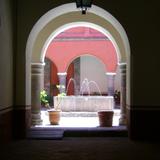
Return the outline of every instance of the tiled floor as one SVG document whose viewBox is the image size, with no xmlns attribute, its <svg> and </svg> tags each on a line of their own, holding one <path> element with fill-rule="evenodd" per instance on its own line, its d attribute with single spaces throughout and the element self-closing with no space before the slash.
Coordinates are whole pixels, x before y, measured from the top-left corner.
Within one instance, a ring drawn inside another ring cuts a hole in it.
<svg viewBox="0 0 160 160">
<path fill-rule="evenodd" d="M 83 112 L 76 113 L 70 112 L 72 113 L 62 113 L 59 125 L 50 125 L 48 116 L 48 112 L 46 111 L 41 111 L 41 115 L 43 122 L 44 123 L 40 126 L 36 126 L 39 127 L 95 127 L 99 126 L 99 122 L 98 120 L 97 113 L 86 113 L 88 112 L 81 113 Z M 118 109 L 114 110 L 113 125 L 114 126 L 118 126 L 119 124 L 120 111 L 121 110 Z"/>
</svg>

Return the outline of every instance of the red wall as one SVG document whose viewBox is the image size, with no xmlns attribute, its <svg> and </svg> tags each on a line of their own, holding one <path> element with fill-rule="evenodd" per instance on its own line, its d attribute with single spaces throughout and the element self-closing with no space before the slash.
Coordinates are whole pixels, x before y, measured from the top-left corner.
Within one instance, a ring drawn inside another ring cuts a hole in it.
<svg viewBox="0 0 160 160">
<path fill-rule="evenodd" d="M 51 96 L 56 96 L 59 92 L 56 86 L 57 85 L 59 84 L 59 81 L 57 73 L 57 69 L 54 63 L 51 63 L 50 79 L 51 87 L 52 87 L 51 90 Z M 70 78 L 74 78 L 74 65 L 75 64 L 71 63 L 68 68 L 67 72 L 66 83 L 67 85 L 65 86 L 67 86 L 70 79 Z M 74 95 L 74 85 L 72 81 L 71 81 L 68 87 L 67 94 L 68 95 Z"/>
<path fill-rule="evenodd" d="M 70 95 L 74 95 L 74 86 L 73 81 L 69 82 L 70 78 L 74 78 L 74 65 L 75 64 L 71 63 L 68 68 L 67 72 L 66 85 L 67 83 L 66 87 L 67 87 L 68 86 L 68 89 L 66 88 L 66 92 L 68 92 L 65 94 Z M 69 86 L 68 85 L 69 84 Z"/>
<path fill-rule="evenodd" d="M 74 76 L 74 66 L 72 63 L 74 59 L 83 55 L 91 55 L 97 57 L 106 67 L 106 72 L 116 72 L 117 63 L 118 61 L 116 52 L 114 47 L 112 43 L 105 35 L 98 31 L 87 27 L 76 27 L 67 30 L 61 33 L 56 37 L 54 39 L 50 44 L 46 52 L 46 58 L 50 59 L 53 63 L 51 67 L 51 82 L 52 86 L 58 84 L 58 79 L 57 72 L 67 72 L 67 85 L 69 80 L 69 79 Z M 74 94 L 74 85 L 71 83 L 68 90 L 68 95 L 70 95 Z M 56 91 L 52 94 L 56 95 L 58 91 Z"/>
<path fill-rule="evenodd" d="M 113 45 L 112 44 L 109 40 L 105 40 L 101 41 L 58 41 L 52 42 L 49 46 L 47 50 L 46 57 L 48 58 L 55 63 L 56 67 L 57 65 L 58 72 L 66 72 L 67 70 L 67 68 L 72 61 L 78 57 L 82 56 L 87 54 L 95 56 L 98 58 L 105 64 L 107 73 L 108 72 L 114 72 L 116 71 L 117 61 L 117 57 L 116 52 Z"/>
<path fill-rule="evenodd" d="M 50 73 L 50 77 L 51 89 L 51 94 L 52 96 L 56 96 L 59 92 L 56 86 L 57 85 L 59 84 L 59 80 L 57 74 L 57 68 L 54 63 L 51 63 Z"/>
</svg>

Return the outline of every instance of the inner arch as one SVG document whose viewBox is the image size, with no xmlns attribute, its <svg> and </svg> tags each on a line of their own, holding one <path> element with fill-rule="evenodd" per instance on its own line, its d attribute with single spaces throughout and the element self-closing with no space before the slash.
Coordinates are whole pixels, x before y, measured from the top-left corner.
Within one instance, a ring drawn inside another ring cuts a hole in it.
<svg viewBox="0 0 160 160">
<path fill-rule="evenodd" d="M 58 72 L 65 72 L 67 69 L 68 63 L 69 63 L 74 59 L 79 56 L 85 55 L 88 54 L 95 56 L 105 64 L 106 71 L 111 72 L 116 72 L 117 65 L 119 61 L 118 60 L 117 52 L 116 52 L 115 48 L 110 40 L 110 39 L 100 32 L 96 30 L 89 27 L 79 26 L 78 27 L 74 27 L 70 29 L 66 30 L 65 30 L 56 36 L 50 43 L 46 51 L 46 56 L 44 53 L 44 55 L 56 64 L 58 69 Z M 69 35 L 70 37 L 67 36 Z"/>
<path fill-rule="evenodd" d="M 112 43 L 116 51 L 117 57 L 118 62 L 121 62 L 122 60 L 122 55 L 120 53 L 119 46 L 118 48 L 117 44 L 111 34 L 106 30 L 100 26 L 99 25 L 87 22 L 72 22 L 74 23 L 69 23 L 62 26 L 57 29 L 52 33 L 51 34 L 46 41 L 42 49 L 41 56 L 40 55 L 40 60 L 43 64 L 45 56 L 45 55 L 50 44 L 56 36 L 57 36 L 62 32 L 66 32 L 64 31 L 68 30 L 72 28 L 79 27 L 86 27 L 91 28 L 98 31 L 99 32 L 103 34 L 107 37 L 109 38 L 109 39 Z"/>
</svg>

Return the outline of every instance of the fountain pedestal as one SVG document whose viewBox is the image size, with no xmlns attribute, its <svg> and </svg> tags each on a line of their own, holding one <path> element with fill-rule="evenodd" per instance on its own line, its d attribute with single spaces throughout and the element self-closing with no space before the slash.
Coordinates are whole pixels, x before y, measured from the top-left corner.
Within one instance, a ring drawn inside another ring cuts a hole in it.
<svg viewBox="0 0 160 160">
<path fill-rule="evenodd" d="M 114 105 L 114 101 L 113 96 L 66 96 L 62 98 L 63 97 L 56 97 L 58 96 L 54 97 L 54 106 L 56 106 L 60 100 L 58 99 L 61 98 L 61 100 L 60 107 L 63 112 L 78 112 L 95 112 L 103 110 L 113 110 Z"/>
</svg>

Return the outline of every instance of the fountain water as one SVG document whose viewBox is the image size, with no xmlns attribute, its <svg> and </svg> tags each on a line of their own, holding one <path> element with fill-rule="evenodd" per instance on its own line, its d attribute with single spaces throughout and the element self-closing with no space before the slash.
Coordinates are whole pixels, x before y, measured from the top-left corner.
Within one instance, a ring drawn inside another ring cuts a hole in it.
<svg viewBox="0 0 160 160">
<path fill-rule="evenodd" d="M 74 78 L 70 78 L 68 82 L 68 84 L 66 90 L 66 95 L 67 95 L 69 87 L 72 81 L 74 83 L 74 87 L 76 92 L 75 95 L 77 95 L 77 89 L 76 80 Z"/>
<path fill-rule="evenodd" d="M 89 82 L 87 78 L 85 78 L 82 82 L 80 89 L 80 93 L 79 91 L 80 95 L 82 95 L 83 97 L 84 91 L 86 91 L 85 88 L 86 87 L 88 94 L 89 96 L 90 94 Z"/>
<path fill-rule="evenodd" d="M 102 96 L 102 94 L 98 85 L 95 81 L 91 80 L 93 81 L 89 81 L 88 86 L 91 86 L 89 85 L 94 84 L 96 88 L 97 90 L 98 88 L 99 95 Z"/>
<path fill-rule="evenodd" d="M 86 77 L 82 82 L 79 93 L 75 96 L 65 96 L 62 101 L 61 106 L 62 111 L 75 111 L 86 112 L 84 111 L 91 112 L 96 112 L 100 110 L 112 110 L 114 105 L 114 101 L 113 96 L 102 96 L 101 92 L 98 85 L 95 81 L 89 81 Z M 97 96 L 91 96 L 90 87 L 92 85 L 94 85 L 97 89 L 99 93 L 99 95 Z M 74 87 L 76 88 L 76 81 L 73 79 L 75 78 L 71 78 L 68 83 L 66 91 L 67 94 L 69 88 L 70 82 L 71 84 L 72 80 L 75 86 Z M 87 91 L 89 96 L 84 95 L 84 91 Z M 57 98 L 55 98 L 54 101 L 56 103 Z"/>
<path fill-rule="evenodd" d="M 74 85 L 74 87 L 76 92 L 75 95 L 82 95 L 83 97 L 84 92 L 87 93 L 88 93 L 89 97 L 91 93 L 90 88 L 91 84 L 93 84 L 96 88 L 98 91 L 99 95 L 103 96 L 102 95 L 102 94 L 98 85 L 95 81 L 91 80 L 93 81 L 90 81 L 86 78 L 83 80 L 81 85 L 79 93 L 78 91 L 75 79 L 74 78 L 70 78 L 68 82 L 68 84 L 66 90 L 66 95 L 68 92 L 69 87 L 72 81 Z"/>
<path fill-rule="evenodd" d="M 86 92 L 85 87 L 86 87 L 89 97 L 91 94 L 90 87 L 92 83 L 96 88 L 97 89 L 100 96 L 102 96 L 102 94 L 98 85 L 95 81 L 91 80 L 90 82 L 86 77 L 82 82 L 81 88 L 80 91 L 80 95 L 84 96 L 83 95 L 85 90 Z"/>
</svg>

